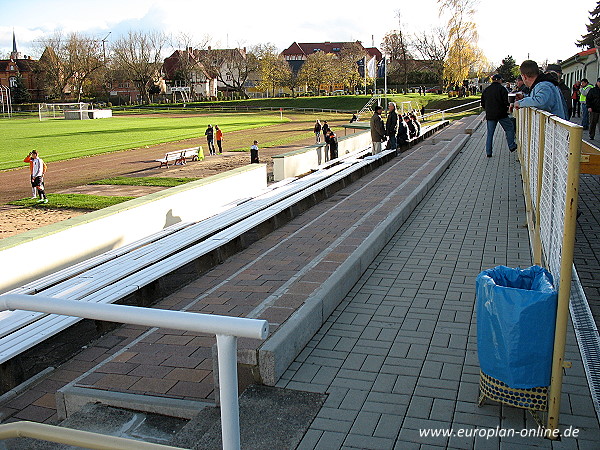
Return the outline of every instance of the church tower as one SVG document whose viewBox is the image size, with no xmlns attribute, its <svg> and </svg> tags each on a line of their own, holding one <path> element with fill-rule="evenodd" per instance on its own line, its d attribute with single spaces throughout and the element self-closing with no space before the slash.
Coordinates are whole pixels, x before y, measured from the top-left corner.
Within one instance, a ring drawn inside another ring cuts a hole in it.
<svg viewBox="0 0 600 450">
<path fill-rule="evenodd" d="M 22 55 L 21 54 L 17 49 L 16 38 L 14 30 L 13 31 L 13 48 L 10 57 L 12 60 L 22 59 Z"/>
</svg>

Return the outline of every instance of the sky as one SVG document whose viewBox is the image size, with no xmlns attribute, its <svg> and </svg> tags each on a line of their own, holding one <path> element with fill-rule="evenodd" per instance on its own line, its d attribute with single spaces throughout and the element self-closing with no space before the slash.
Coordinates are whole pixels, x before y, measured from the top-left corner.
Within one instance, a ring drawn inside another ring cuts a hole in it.
<svg viewBox="0 0 600 450">
<path fill-rule="evenodd" d="M 231 0 L 224 2 L 197 0 L 156 1 L 152 0 L 0 0 L 0 58 L 7 58 L 12 48 L 12 34 L 14 29 L 19 52 L 39 58 L 39 42 L 58 29 L 66 33 L 77 31 L 111 42 L 131 30 L 159 30 L 170 36 L 169 49 L 176 47 L 182 32 L 198 44 L 205 42 L 208 37 L 213 48 L 239 47 L 270 43 L 282 51 L 294 42 L 354 41 L 359 40 L 367 47 L 374 45 L 380 48 L 383 37 L 388 32 L 397 29 L 400 23 L 405 33 L 420 33 L 445 23 L 438 13 L 437 0 L 416 0 L 386 1 L 374 3 L 354 0 L 305 0 L 298 2 Z M 528 58 L 543 63 L 566 59 L 580 51 L 574 44 L 586 31 L 585 25 L 589 23 L 589 12 L 597 5 L 595 0 L 571 0 L 561 7 L 547 0 L 506 1 L 479 0 L 474 20 L 479 32 L 479 46 L 494 67 L 499 65 L 504 57 L 511 55 L 518 64 Z"/>
</svg>

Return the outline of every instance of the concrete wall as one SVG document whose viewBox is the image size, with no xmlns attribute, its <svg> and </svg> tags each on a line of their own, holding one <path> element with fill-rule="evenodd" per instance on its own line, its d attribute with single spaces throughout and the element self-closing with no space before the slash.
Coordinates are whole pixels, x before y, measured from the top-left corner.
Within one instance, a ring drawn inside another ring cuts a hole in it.
<svg viewBox="0 0 600 450">
<path fill-rule="evenodd" d="M 324 144 L 317 144 L 299 150 L 279 155 L 273 156 L 273 172 L 275 181 L 280 181 L 284 179 L 297 176 L 318 168 L 318 166 L 326 162 Z M 340 157 L 363 150 L 367 147 L 371 145 L 370 131 L 362 131 L 338 139 L 339 146 L 338 153 Z"/>
<path fill-rule="evenodd" d="M 81 216 L 4 239 L 0 241 L 0 294 L 4 292 L 68 266 L 143 238 L 177 222 L 195 222 L 214 215 L 222 206 L 239 199 L 253 196 L 266 187 L 266 165 L 253 164 L 204 179 L 168 189 Z"/>
</svg>

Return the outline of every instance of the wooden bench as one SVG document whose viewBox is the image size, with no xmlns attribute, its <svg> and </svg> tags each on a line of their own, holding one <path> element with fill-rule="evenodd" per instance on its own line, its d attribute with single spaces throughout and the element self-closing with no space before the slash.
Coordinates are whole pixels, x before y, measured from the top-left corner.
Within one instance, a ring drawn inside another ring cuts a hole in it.
<svg viewBox="0 0 600 450">
<path fill-rule="evenodd" d="M 198 160 L 199 156 L 199 151 L 200 147 L 195 147 L 186 149 L 169 152 L 168 151 L 162 159 L 154 160 L 160 163 L 159 169 L 163 167 L 168 168 L 170 163 L 173 165 L 185 165 L 188 158 L 194 161 Z"/>
</svg>

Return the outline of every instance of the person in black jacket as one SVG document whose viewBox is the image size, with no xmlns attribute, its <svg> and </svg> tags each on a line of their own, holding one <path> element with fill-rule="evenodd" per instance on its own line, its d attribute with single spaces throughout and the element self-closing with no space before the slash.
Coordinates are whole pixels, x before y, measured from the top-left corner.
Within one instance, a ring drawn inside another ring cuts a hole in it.
<svg viewBox="0 0 600 450">
<path fill-rule="evenodd" d="M 503 79 L 499 73 L 492 76 L 492 83 L 483 91 L 481 99 L 481 104 L 484 109 L 486 114 L 487 128 L 486 153 L 487 157 L 492 157 L 492 147 L 494 132 L 499 122 L 505 132 L 509 149 L 512 153 L 517 147 L 515 140 L 515 129 L 513 121 L 508 116 L 509 103 L 508 96 L 508 92 L 501 83 Z"/>
<path fill-rule="evenodd" d="M 592 141 L 595 136 L 596 127 L 599 122 L 600 116 L 600 77 L 593 88 L 589 90 L 586 99 L 586 106 L 588 109 L 590 119 L 589 132 L 589 137 Z"/>
<path fill-rule="evenodd" d="M 388 106 L 388 114 L 385 128 L 388 139 L 386 149 L 397 149 L 397 142 L 396 138 L 398 131 L 398 123 L 399 119 L 396 108 L 396 102 L 390 102 Z"/>
</svg>

